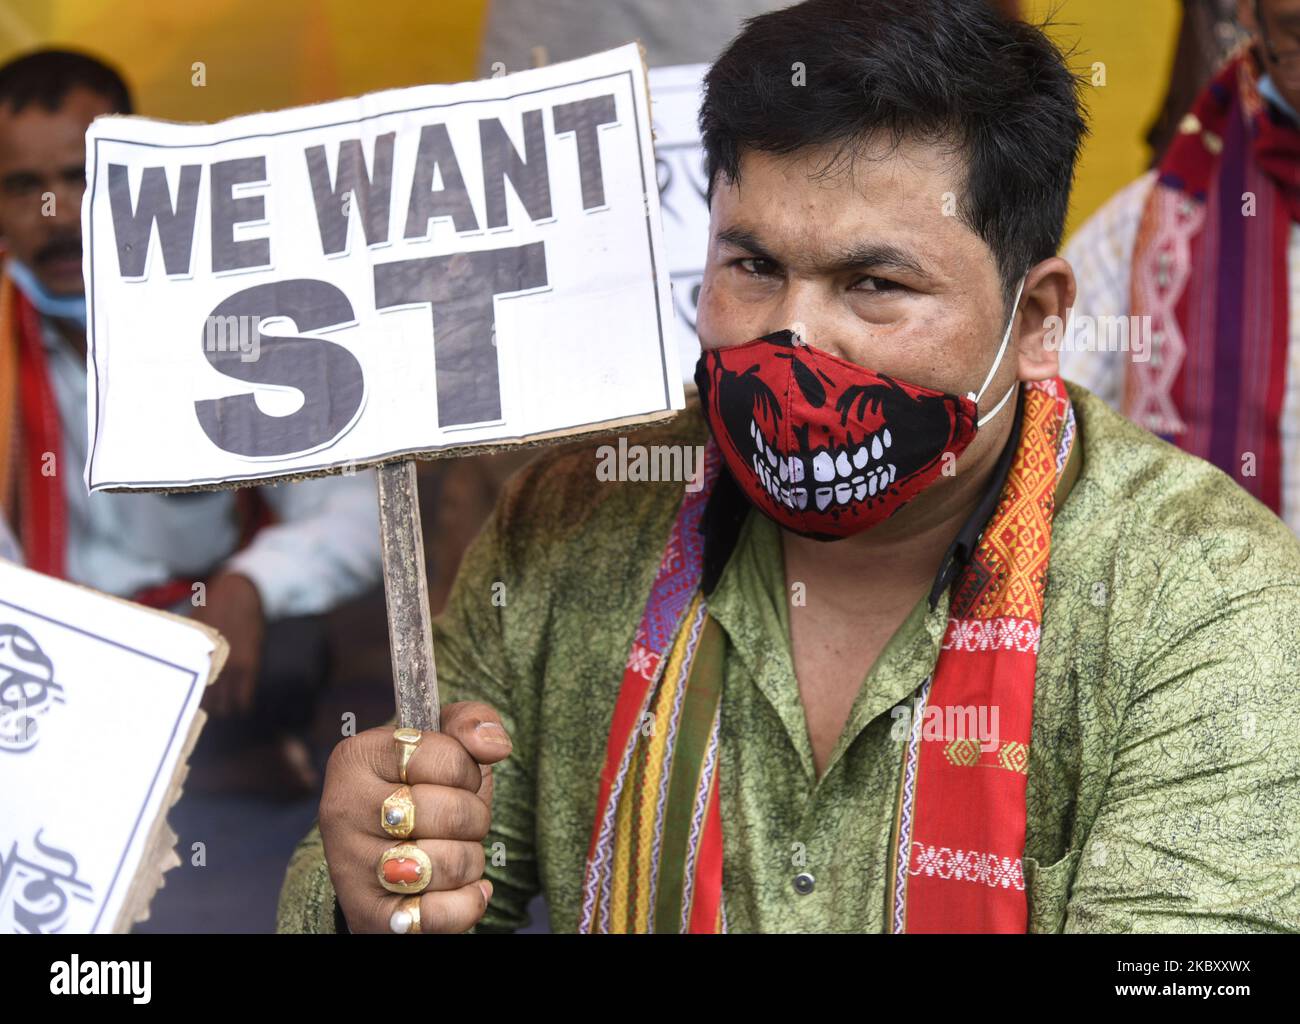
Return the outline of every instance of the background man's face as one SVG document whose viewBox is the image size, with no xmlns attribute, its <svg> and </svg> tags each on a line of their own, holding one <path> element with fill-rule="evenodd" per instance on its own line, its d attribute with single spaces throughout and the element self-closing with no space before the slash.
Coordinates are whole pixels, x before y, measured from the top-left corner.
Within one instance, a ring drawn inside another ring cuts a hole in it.
<svg viewBox="0 0 1300 1024">
<path fill-rule="evenodd" d="M 1265 57 L 1265 68 L 1284 97 L 1295 109 L 1300 110 L 1300 0 L 1261 0 L 1259 11 L 1263 24 L 1262 29 L 1271 48 L 1282 60 L 1275 62 Z M 1238 19 L 1252 35 L 1257 44 L 1262 41 L 1261 28 L 1255 17 L 1255 0 L 1238 0 Z"/>
<path fill-rule="evenodd" d="M 905 142 L 897 148 L 871 146 L 848 168 L 817 176 L 829 155 L 823 150 L 806 150 L 785 157 L 750 151 L 743 156 L 738 186 L 719 179 L 711 207 L 711 236 L 698 313 L 697 330 L 705 350 L 735 345 L 800 324 L 805 342 L 849 361 L 903 380 L 958 394 L 978 390 L 991 366 L 1005 326 L 1001 284 L 992 252 L 955 214 L 955 196 L 961 195 L 963 167 L 949 148 Z M 1013 422 L 1009 405 L 978 434 L 958 465 L 976 467 L 997 456 Z M 979 402 L 981 414 L 996 404 L 1018 375 L 1014 343 Z M 938 484 L 912 504 L 920 507 L 946 488 Z"/>
<path fill-rule="evenodd" d="M 0 105 L 0 238 L 8 254 L 27 265 L 46 288 L 57 295 L 75 295 L 83 293 L 81 254 L 80 205 L 85 186 L 84 134 L 91 121 L 98 115 L 112 113 L 110 101 L 85 88 L 71 89 L 58 109 L 51 112 L 39 104 L 29 104 L 16 114 L 9 105 Z"/>
</svg>

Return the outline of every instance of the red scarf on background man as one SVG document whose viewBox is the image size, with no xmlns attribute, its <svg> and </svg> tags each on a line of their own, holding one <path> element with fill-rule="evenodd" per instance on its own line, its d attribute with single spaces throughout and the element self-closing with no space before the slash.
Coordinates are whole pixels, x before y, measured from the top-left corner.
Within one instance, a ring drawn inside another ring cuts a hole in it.
<svg viewBox="0 0 1300 1024">
<path fill-rule="evenodd" d="M 66 578 L 67 510 L 62 473 L 78 469 L 64 466 L 61 421 L 46 362 L 40 314 L 8 275 L 0 273 L 0 513 L 12 526 L 27 568 L 58 578 Z M 253 489 L 240 489 L 236 496 L 236 514 L 242 527 L 238 547 L 243 548 L 260 529 L 274 520 L 270 507 Z M 129 595 L 131 600 L 157 608 L 166 608 L 191 596 L 194 578 L 176 578 Z"/>
<path fill-rule="evenodd" d="M 1130 314 L 1152 317 L 1150 360 L 1131 363 L 1126 377 L 1124 407 L 1127 416 L 1185 450 L 1214 463 L 1277 513 L 1281 511 L 1281 429 L 1289 350 L 1288 242 L 1292 221 L 1300 221 L 1300 129 L 1260 98 L 1256 58 L 1245 50 L 1232 59 L 1199 96 L 1162 161 L 1136 239 L 1132 265 Z"/>
<path fill-rule="evenodd" d="M 6 274 L 0 278 L 0 508 L 14 527 L 14 533 L 22 548 L 27 566 L 42 573 L 60 578 L 65 576 L 66 534 L 66 506 L 59 468 L 62 461 L 60 418 L 47 371 L 39 313 Z"/>
</svg>

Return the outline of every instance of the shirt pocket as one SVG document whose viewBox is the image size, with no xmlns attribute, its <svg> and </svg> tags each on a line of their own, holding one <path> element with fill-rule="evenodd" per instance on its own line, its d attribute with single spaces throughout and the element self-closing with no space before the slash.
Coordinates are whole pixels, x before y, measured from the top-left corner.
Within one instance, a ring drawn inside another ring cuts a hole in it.
<svg viewBox="0 0 1300 1024">
<path fill-rule="evenodd" d="M 1024 858 L 1023 865 L 1028 907 L 1028 933 L 1056 933 L 1062 930 L 1071 886 L 1082 850 L 1073 850 L 1064 857 L 1051 865 L 1042 866 L 1033 858 Z"/>
</svg>

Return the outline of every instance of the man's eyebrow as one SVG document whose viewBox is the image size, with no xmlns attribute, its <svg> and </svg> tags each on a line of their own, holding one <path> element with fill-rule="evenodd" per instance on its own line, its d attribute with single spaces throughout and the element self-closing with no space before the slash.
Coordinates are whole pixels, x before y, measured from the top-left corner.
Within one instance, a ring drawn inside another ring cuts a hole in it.
<svg viewBox="0 0 1300 1024">
<path fill-rule="evenodd" d="M 815 254 L 811 261 L 819 272 L 832 273 L 854 270 L 877 269 L 904 271 L 928 280 L 933 276 L 911 252 L 891 243 L 867 242 L 836 251 Z M 755 234 L 747 229 L 735 227 L 722 229 L 717 236 L 719 241 L 748 252 L 755 256 L 778 264 L 784 262 L 771 255 Z"/>
<path fill-rule="evenodd" d="M 932 276 L 914 255 L 901 247 L 888 243 L 869 242 L 847 248 L 833 254 L 825 264 L 825 270 L 844 270 L 874 268 L 889 269 L 908 272 L 917 276 L 927 278 Z"/>
<path fill-rule="evenodd" d="M 722 229 L 717 236 L 719 241 L 749 252 L 755 256 L 777 262 L 769 253 L 754 233 L 746 229 L 735 227 Z"/>
</svg>

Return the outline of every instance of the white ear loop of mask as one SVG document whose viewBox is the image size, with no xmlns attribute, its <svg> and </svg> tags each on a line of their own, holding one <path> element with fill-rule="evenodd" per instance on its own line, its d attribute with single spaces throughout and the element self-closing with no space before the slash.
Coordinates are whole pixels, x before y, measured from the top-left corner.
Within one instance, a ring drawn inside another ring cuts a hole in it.
<svg viewBox="0 0 1300 1024">
<path fill-rule="evenodd" d="M 991 382 L 995 374 L 1009 342 L 1010 335 L 1014 322 L 1015 315 L 1025 282 L 1027 277 L 1022 277 L 1013 304 L 1013 309 L 1005 331 L 999 350 L 991 368 L 978 393 L 969 391 L 967 397 L 978 404 L 980 398 Z M 998 413 L 1018 387 L 1019 382 L 1015 381 L 995 407 L 982 417 L 977 420 L 977 429 Z"/>
</svg>

